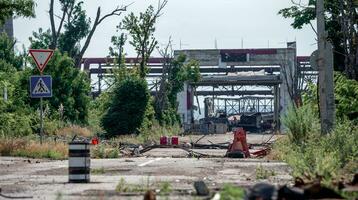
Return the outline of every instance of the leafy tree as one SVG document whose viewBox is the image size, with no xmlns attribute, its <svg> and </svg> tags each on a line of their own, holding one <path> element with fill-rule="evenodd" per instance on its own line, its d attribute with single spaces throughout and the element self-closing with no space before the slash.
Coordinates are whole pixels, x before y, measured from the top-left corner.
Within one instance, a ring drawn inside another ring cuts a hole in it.
<svg viewBox="0 0 358 200">
<path fill-rule="evenodd" d="M 58 48 L 61 49 L 61 52 L 67 52 L 68 55 L 73 58 L 79 55 L 81 49 L 79 43 L 82 39 L 86 38 L 90 31 L 90 20 L 87 16 L 85 11 L 82 9 L 83 2 L 81 1 L 76 4 L 75 5 L 75 1 L 71 0 L 72 1 L 63 1 L 62 7 L 67 7 L 63 4 L 70 2 L 73 3 L 72 7 L 69 9 L 73 9 L 71 16 L 64 24 L 64 32 L 59 35 L 58 44 Z M 57 44 L 57 41 L 53 40 L 52 41 L 51 47 Z"/>
<path fill-rule="evenodd" d="M 111 41 L 113 47 L 109 47 L 109 51 L 110 56 L 115 58 L 117 63 L 125 65 L 124 64 L 124 50 L 123 48 L 127 39 L 127 37 L 123 32 L 118 36 L 112 36 Z M 117 26 L 117 31 L 118 33 L 121 29 L 121 24 Z"/>
<path fill-rule="evenodd" d="M 35 16 L 34 12 L 34 8 L 35 4 L 33 0 L 1 0 L 0 3 L 0 26 L 4 24 L 6 20 L 12 17 L 19 17 L 17 16 L 26 17 L 33 17 Z"/>
<path fill-rule="evenodd" d="M 54 10 L 55 4 L 55 0 L 50 0 L 50 7 L 49 11 L 51 28 L 45 31 L 41 29 L 33 33 L 33 37 L 30 38 L 32 48 L 36 48 L 40 47 L 42 48 L 59 49 L 61 53 L 67 53 L 74 61 L 75 67 L 80 67 L 83 56 L 85 53 L 98 26 L 107 18 L 113 16 L 120 16 L 122 12 L 126 11 L 127 6 L 118 6 L 109 13 L 105 14 L 101 13 L 101 7 L 97 8 L 96 18 L 92 19 L 88 17 L 86 12 L 83 8 L 83 1 L 71 0 L 58 0 L 61 7 L 61 14 L 56 15 Z M 59 16 L 59 22 L 56 26 L 55 16 Z M 80 41 L 84 41 L 84 44 L 80 46 Z"/>
<path fill-rule="evenodd" d="M 356 28 L 358 16 L 356 10 L 357 6 L 357 2 L 352 0 L 325 0 L 325 10 L 326 26 L 328 33 L 328 38 L 332 43 L 334 47 L 334 66 L 336 71 L 343 72 L 348 78 L 358 80 L 358 61 L 357 57 L 358 47 L 356 44 L 356 40 L 358 32 Z M 294 5 L 288 8 L 283 9 L 278 13 L 287 18 L 293 18 L 292 28 L 301 29 L 304 25 L 308 24 L 315 30 L 311 23 L 316 17 L 316 0 L 308 0 L 307 6 L 293 1 Z"/>
<path fill-rule="evenodd" d="M 146 66 L 149 58 L 151 54 L 154 50 L 158 43 L 154 36 L 155 29 L 155 25 L 158 18 L 161 14 L 162 9 L 165 7 L 168 1 L 164 0 L 160 5 L 159 3 L 158 9 L 155 11 L 153 6 L 149 6 L 144 13 L 141 12 L 138 17 L 132 13 L 125 17 L 123 21 L 123 28 L 129 31 L 129 35 L 130 35 L 132 39 L 129 43 L 134 47 L 137 53 L 137 57 L 140 58 L 139 71 L 141 79 L 146 77 L 147 71 Z"/>
<path fill-rule="evenodd" d="M 150 98 L 150 95 L 148 90 L 146 81 L 136 76 L 131 76 L 120 82 L 116 86 L 113 90 L 113 96 L 112 101 L 110 107 L 105 115 L 102 120 L 102 126 L 106 131 L 109 136 L 113 136 L 125 134 L 131 134 L 137 132 L 138 128 L 140 128 L 145 118 L 147 106 Z"/>
<path fill-rule="evenodd" d="M 165 65 L 165 70 L 162 72 L 167 74 L 162 76 L 160 89 L 158 93 L 155 97 L 155 110 L 156 118 L 159 122 L 163 124 L 172 125 L 180 122 L 180 117 L 177 113 L 178 105 L 177 98 L 177 94 L 183 90 L 185 82 L 198 82 L 201 76 L 200 75 L 199 64 L 196 60 L 191 60 L 187 61 L 185 55 L 181 54 L 175 59 L 171 58 L 168 65 Z"/>
</svg>

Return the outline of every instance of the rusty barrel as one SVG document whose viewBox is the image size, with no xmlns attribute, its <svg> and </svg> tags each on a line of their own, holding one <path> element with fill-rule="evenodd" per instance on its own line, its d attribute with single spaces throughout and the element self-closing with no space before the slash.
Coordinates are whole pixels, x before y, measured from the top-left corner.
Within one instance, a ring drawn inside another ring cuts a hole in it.
<svg viewBox="0 0 358 200">
<path fill-rule="evenodd" d="M 86 142 L 73 142 L 69 143 L 69 182 L 72 183 L 89 183 L 90 181 L 90 143 Z"/>
</svg>

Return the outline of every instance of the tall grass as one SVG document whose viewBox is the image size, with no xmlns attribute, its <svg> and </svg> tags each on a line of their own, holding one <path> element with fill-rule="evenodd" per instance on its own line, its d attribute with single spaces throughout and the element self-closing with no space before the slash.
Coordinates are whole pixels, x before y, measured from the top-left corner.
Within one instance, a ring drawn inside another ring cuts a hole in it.
<svg viewBox="0 0 358 200">
<path fill-rule="evenodd" d="M 306 141 L 311 137 L 315 137 L 319 136 L 315 134 L 319 133 L 319 130 L 320 126 L 319 125 L 319 121 L 317 113 L 315 113 L 312 109 L 312 107 L 308 105 L 304 105 L 298 109 L 294 107 L 289 108 L 287 113 L 282 120 L 285 127 L 286 127 L 290 141 L 298 145 L 302 144 Z"/>
<path fill-rule="evenodd" d="M 277 141 L 274 146 L 273 153 L 279 159 L 287 162 L 293 170 L 293 176 L 301 176 L 310 177 L 313 179 L 318 176 L 323 177 L 324 180 L 329 181 L 336 178 L 354 173 L 358 170 L 358 127 L 349 121 L 342 121 L 338 122 L 335 128 L 330 134 L 324 135 L 320 134 L 318 117 L 317 117 L 309 106 L 304 106 L 294 110 L 291 109 L 283 120 L 284 125 L 287 127 L 288 133 L 288 137 L 284 137 Z"/>
<path fill-rule="evenodd" d="M 94 135 L 93 134 L 88 128 L 79 126 L 77 125 L 69 125 L 67 126 L 56 130 L 55 133 L 57 136 L 61 136 L 72 137 L 75 135 L 86 137 L 90 137 Z"/>
<path fill-rule="evenodd" d="M 59 159 L 63 159 L 67 158 L 68 154 L 68 148 L 67 144 L 60 142 L 59 143 L 46 141 L 41 145 L 38 141 L 25 138 L 10 138 L 0 137 L 0 156 L 17 156 L 33 158 L 42 158 Z"/>
</svg>

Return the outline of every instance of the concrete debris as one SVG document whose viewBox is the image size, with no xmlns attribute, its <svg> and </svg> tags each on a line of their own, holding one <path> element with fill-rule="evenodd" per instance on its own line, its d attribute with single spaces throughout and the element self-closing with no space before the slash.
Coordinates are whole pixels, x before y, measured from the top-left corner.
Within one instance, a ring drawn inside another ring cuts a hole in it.
<svg viewBox="0 0 358 200">
<path fill-rule="evenodd" d="M 345 199 L 341 195 L 334 190 L 330 188 L 323 186 L 320 181 L 316 181 L 309 183 L 305 183 L 301 178 L 296 178 L 294 187 L 289 187 L 286 185 L 279 187 L 266 183 L 259 183 L 246 190 L 245 200 L 257 200 L 255 199 L 269 200 L 273 199 L 277 200 L 281 200 L 292 199 L 297 200 L 320 199 Z M 341 191 L 350 186 L 342 184 Z M 354 191 L 357 192 L 357 190 Z"/>
<path fill-rule="evenodd" d="M 195 182 L 194 183 L 194 187 L 196 191 L 196 194 L 199 196 L 207 196 L 211 193 L 210 192 L 206 184 L 204 183 L 206 182 L 201 181 L 197 181 Z"/>
</svg>

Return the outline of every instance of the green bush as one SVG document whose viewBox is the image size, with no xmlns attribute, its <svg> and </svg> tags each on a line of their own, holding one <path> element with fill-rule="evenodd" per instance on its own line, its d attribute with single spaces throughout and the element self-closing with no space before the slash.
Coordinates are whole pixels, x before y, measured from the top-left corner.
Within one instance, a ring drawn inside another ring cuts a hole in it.
<svg viewBox="0 0 358 200">
<path fill-rule="evenodd" d="M 336 110 L 336 114 L 337 118 L 341 120 L 348 119 L 358 124 L 358 81 L 348 79 L 342 74 L 337 71 L 334 75 L 334 80 L 335 86 L 334 90 Z M 318 102 L 317 89 L 317 85 L 313 84 L 308 85 L 308 91 L 303 94 L 303 101 L 305 105 L 310 105 L 318 113 Z"/>
<path fill-rule="evenodd" d="M 5 112 L 0 114 L 0 136 L 5 136 L 10 137 L 8 136 L 14 137 L 18 137 L 25 136 L 31 134 L 32 134 L 33 130 L 32 129 L 32 116 L 25 113 L 17 112 Z"/>
<path fill-rule="evenodd" d="M 110 107 L 107 112 L 102 119 L 101 124 L 104 129 L 107 133 L 107 136 L 112 137 L 118 135 L 136 133 L 141 126 L 145 118 L 147 106 L 149 101 L 150 95 L 148 90 L 146 81 L 135 76 L 131 76 L 120 82 L 118 84 L 113 91 L 113 95 L 112 100 Z"/>
<path fill-rule="evenodd" d="M 338 118 L 347 118 L 356 122 L 358 122 L 358 81 L 354 80 L 350 80 L 348 79 L 343 75 L 339 73 L 336 73 L 334 78 L 335 84 L 335 90 L 336 110 L 336 114 Z"/>
</svg>

